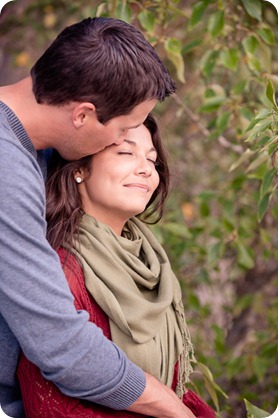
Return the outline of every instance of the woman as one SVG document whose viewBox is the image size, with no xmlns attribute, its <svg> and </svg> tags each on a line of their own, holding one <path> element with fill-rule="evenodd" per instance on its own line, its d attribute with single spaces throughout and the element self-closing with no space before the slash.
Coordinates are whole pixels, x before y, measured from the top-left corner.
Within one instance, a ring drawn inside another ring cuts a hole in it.
<svg viewBox="0 0 278 418">
<path fill-rule="evenodd" d="M 149 115 L 143 125 L 128 131 L 122 144 L 109 146 L 99 153 L 75 162 L 66 162 L 57 155 L 47 182 L 47 203 L 48 237 L 51 244 L 58 252 L 75 301 L 76 310 L 86 309 L 91 321 L 96 323 L 108 338 L 112 339 L 135 363 L 173 389 L 189 408 L 188 417 L 215 417 L 215 413 L 192 392 L 185 388 L 192 370 L 190 362 L 195 358 L 185 319 L 179 283 L 172 271 L 167 255 L 143 221 L 138 219 L 138 215 L 145 221 L 157 213 L 156 222 L 161 218 L 169 187 L 169 172 L 165 153 L 157 125 L 153 117 Z M 64 396 L 52 383 L 44 380 L 37 368 L 22 355 L 18 368 L 18 373 L 27 418 L 43 416 L 52 417 L 133 417 L 141 415 L 125 411 L 113 411 L 104 407 Z"/>
</svg>

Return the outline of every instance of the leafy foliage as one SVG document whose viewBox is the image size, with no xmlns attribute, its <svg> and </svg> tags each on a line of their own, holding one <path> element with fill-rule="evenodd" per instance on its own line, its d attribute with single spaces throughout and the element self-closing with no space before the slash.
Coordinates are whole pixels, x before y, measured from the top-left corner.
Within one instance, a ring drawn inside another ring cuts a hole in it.
<svg viewBox="0 0 278 418">
<path fill-rule="evenodd" d="M 14 67 L 13 74 L 24 75 L 34 60 L 62 27 L 88 16 L 108 15 L 126 20 L 140 29 L 165 61 L 178 86 L 177 95 L 156 106 L 156 110 L 169 147 L 173 187 L 163 222 L 152 228 L 166 248 L 182 286 L 186 311 L 194 339 L 198 360 L 191 384 L 202 396 L 207 397 L 222 418 L 237 417 L 251 417 L 258 418 L 266 415 L 251 403 L 273 412 L 277 401 L 273 397 L 278 387 L 277 349 L 278 277 L 278 246 L 277 233 L 278 219 L 277 190 L 278 109 L 277 105 L 278 67 L 277 45 L 278 17 L 275 8 L 263 0 L 137 0 L 114 1 L 18 0 L 13 4 L 9 2 L 0 18 L 1 49 Z M 7 80 L 12 81 L 9 69 L 2 67 L 1 71 L 2 83 L 5 72 Z"/>
<path fill-rule="evenodd" d="M 246 403 L 247 414 L 247 418 L 265 418 L 269 416 L 269 413 L 258 408 L 251 404 L 245 399 L 244 398 L 245 405 Z"/>
</svg>

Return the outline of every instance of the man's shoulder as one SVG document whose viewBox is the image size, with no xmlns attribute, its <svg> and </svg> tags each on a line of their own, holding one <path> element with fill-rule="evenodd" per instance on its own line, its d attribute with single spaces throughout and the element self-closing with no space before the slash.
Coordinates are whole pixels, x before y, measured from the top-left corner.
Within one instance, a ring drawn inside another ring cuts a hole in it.
<svg viewBox="0 0 278 418">
<path fill-rule="evenodd" d="M 8 117 L 4 109 L 0 107 L 0 127 L 1 147 L 4 140 L 7 145 L 10 144 L 16 144 L 17 138 L 11 127 L 9 122 Z"/>
<path fill-rule="evenodd" d="M 0 141 L 1 145 L 0 162 L 0 170 L 6 170 L 9 166 L 11 171 L 10 174 L 18 172 L 22 172 L 23 170 L 34 169 L 37 163 L 33 156 L 23 147 L 18 139 L 12 131 L 1 129 L 0 132 Z"/>
<path fill-rule="evenodd" d="M 3 157 L 3 151 L 6 152 L 11 153 L 10 156 L 11 157 L 16 153 L 22 153 L 23 156 L 25 153 L 25 151 L 20 142 L 19 139 L 13 130 L 9 122 L 9 120 L 4 110 L 0 107 L 0 134 L 1 148 L 0 159 L 2 154 Z"/>
<path fill-rule="evenodd" d="M 34 147 L 24 128 L 18 120 L 19 130 L 18 127 L 14 130 L 11 124 L 8 116 L 4 108 L 0 106 L 0 139 L 1 145 L 0 162 L 2 167 L 12 165 L 15 170 L 22 170 L 23 167 L 27 167 L 28 165 L 44 176 L 46 175 L 48 161 L 53 150 L 51 149 L 42 150 L 37 152 Z M 14 115 L 14 119 L 17 120 L 16 115 Z"/>
</svg>

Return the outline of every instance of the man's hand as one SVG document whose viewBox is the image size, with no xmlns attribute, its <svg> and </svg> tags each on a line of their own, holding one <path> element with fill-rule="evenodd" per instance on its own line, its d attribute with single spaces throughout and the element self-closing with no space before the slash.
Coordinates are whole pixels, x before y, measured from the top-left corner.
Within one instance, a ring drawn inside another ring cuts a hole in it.
<svg viewBox="0 0 278 418">
<path fill-rule="evenodd" d="M 128 409 L 130 411 L 140 413 L 148 416 L 160 418 L 196 418 L 194 414 L 188 409 L 171 389 L 161 383 L 151 375 L 145 373 L 146 377 L 146 386 L 144 391 L 142 395 L 138 398 L 136 402 L 131 405 Z"/>
</svg>

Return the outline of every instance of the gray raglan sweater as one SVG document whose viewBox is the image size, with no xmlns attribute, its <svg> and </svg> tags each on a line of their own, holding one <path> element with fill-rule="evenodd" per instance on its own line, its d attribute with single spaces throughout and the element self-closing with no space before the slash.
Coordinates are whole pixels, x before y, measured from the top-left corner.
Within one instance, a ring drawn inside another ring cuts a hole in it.
<svg viewBox="0 0 278 418">
<path fill-rule="evenodd" d="M 134 402 L 143 392 L 145 385 L 145 377 L 142 370 L 129 361 L 121 350 L 103 336 L 102 331 L 92 323 L 88 322 L 88 314 L 83 311 L 76 312 L 70 292 L 57 255 L 49 245 L 45 237 L 46 227 L 45 216 L 44 171 L 43 160 L 34 148 L 26 132 L 17 117 L 4 103 L 0 102 L 0 266 L 0 404 L 6 414 L 13 417 L 24 417 L 15 371 L 21 346 L 26 356 L 41 369 L 44 377 L 52 381 L 67 395 L 84 399 L 117 409 L 124 409 Z"/>
</svg>

